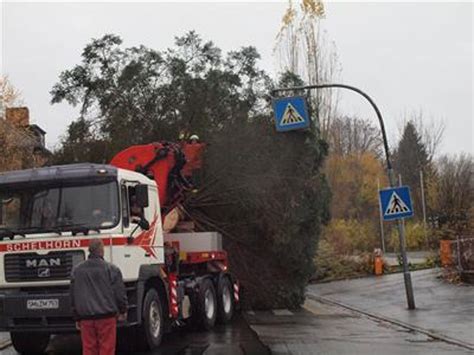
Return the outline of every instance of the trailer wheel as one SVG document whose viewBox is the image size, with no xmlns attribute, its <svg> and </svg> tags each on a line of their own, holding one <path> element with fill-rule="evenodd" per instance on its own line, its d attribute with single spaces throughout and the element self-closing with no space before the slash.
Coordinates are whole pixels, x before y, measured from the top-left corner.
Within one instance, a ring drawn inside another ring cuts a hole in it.
<svg viewBox="0 0 474 355">
<path fill-rule="evenodd" d="M 218 283 L 217 297 L 218 307 L 217 320 L 221 323 L 226 324 L 232 319 L 234 311 L 234 305 L 233 290 L 232 285 L 228 277 L 221 277 Z"/>
<path fill-rule="evenodd" d="M 143 322 L 138 331 L 138 336 L 137 340 L 145 343 L 138 344 L 140 349 L 149 350 L 157 348 L 161 342 L 163 334 L 164 322 L 162 309 L 162 305 L 157 292 L 153 287 L 146 292 L 143 304 Z"/>
<path fill-rule="evenodd" d="M 212 329 L 215 323 L 217 315 L 217 305 L 216 294 L 214 286 L 210 279 L 204 279 L 201 284 L 198 299 L 199 306 L 198 319 L 197 319 L 199 326 L 205 330 L 209 330 Z"/>
<path fill-rule="evenodd" d="M 18 353 L 25 354 L 43 354 L 47 347 L 49 343 L 50 338 L 50 334 L 44 333 L 13 332 L 11 332 L 10 335 L 13 346 Z"/>
</svg>

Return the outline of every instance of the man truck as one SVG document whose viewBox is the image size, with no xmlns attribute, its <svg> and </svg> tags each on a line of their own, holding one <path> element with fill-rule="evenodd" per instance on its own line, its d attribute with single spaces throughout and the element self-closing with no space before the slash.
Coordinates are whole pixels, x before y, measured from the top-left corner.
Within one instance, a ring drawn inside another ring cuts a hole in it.
<svg viewBox="0 0 474 355">
<path fill-rule="evenodd" d="M 139 349 L 153 349 L 159 346 L 164 333 L 175 327 L 190 324 L 206 329 L 212 328 L 216 321 L 229 322 L 239 301 L 239 283 L 229 271 L 227 253 L 222 247 L 221 235 L 216 232 L 174 233 L 179 209 L 189 188 L 181 175 L 181 170 L 186 161 L 179 145 L 167 141 L 144 145 L 133 146 L 118 153 L 109 164 L 74 164 L 0 173 L 0 311 L 0 331 L 10 332 L 13 347 L 20 353 L 42 353 L 47 346 L 51 335 L 76 331 L 69 296 L 69 279 L 72 268 L 86 258 L 89 241 L 93 238 L 101 238 L 106 248 L 104 258 L 120 268 L 125 283 L 129 303 L 127 320 L 119 324 L 120 331 L 131 332 Z"/>
</svg>

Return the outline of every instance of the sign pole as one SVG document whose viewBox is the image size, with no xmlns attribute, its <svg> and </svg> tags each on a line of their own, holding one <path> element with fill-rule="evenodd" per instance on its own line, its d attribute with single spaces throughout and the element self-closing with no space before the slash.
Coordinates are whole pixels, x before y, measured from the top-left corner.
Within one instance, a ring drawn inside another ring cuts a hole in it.
<svg viewBox="0 0 474 355">
<path fill-rule="evenodd" d="M 379 204 L 379 218 L 380 222 L 381 238 L 382 250 L 385 255 L 386 250 L 385 249 L 384 231 L 383 218 L 383 212 L 382 207 L 380 201 Z M 380 189 L 380 180 L 381 179 L 377 178 L 377 191 L 381 190 Z"/>
<path fill-rule="evenodd" d="M 400 173 L 398 176 L 398 186 L 402 186 L 402 177 Z M 405 232 L 405 221 L 406 220 L 402 219 L 402 225 Z"/>
<path fill-rule="evenodd" d="M 423 171 L 424 170 L 420 169 L 420 184 L 421 194 L 422 206 L 423 218 L 424 234 L 427 245 L 428 245 L 427 229 L 426 210 L 426 204 L 424 190 L 424 178 Z"/>
<path fill-rule="evenodd" d="M 375 111 L 380 125 L 387 166 L 387 172 L 391 188 L 396 187 L 396 182 L 391 163 L 388 142 L 386 134 L 385 127 L 381 112 L 371 97 L 367 93 L 356 87 L 344 84 L 318 84 L 316 85 L 311 85 L 296 87 L 284 88 L 280 88 L 272 90 L 272 96 L 279 92 L 305 90 L 329 88 L 343 88 L 358 93 L 366 99 Z M 408 307 L 410 310 L 415 309 L 415 304 L 410 272 L 409 271 L 406 253 L 406 243 L 402 223 L 399 219 L 398 223 L 398 227 L 400 243 L 400 250 L 402 255 L 405 286 L 407 298 Z"/>
<path fill-rule="evenodd" d="M 408 306 L 408 309 L 413 310 L 416 308 L 412 283 L 411 276 L 409 269 L 407 256 L 406 251 L 406 246 L 405 231 L 402 218 L 397 221 L 397 226 L 399 234 L 400 252 L 402 257 L 403 271 L 407 302 Z M 391 188 L 396 186 L 395 178 L 392 167 L 388 171 Z"/>
</svg>

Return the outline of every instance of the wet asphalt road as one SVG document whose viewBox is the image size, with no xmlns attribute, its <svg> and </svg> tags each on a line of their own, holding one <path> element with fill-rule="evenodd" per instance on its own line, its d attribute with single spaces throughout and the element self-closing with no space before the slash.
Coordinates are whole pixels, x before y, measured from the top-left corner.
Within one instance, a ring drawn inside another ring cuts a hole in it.
<svg viewBox="0 0 474 355">
<path fill-rule="evenodd" d="M 156 351 L 148 352 L 122 351 L 121 354 L 125 354 L 130 353 L 148 355 L 201 355 L 199 354 L 212 355 L 222 354 L 237 355 L 250 354 L 261 355 L 270 354 L 267 348 L 262 345 L 255 334 L 240 315 L 236 315 L 233 320 L 229 325 L 218 325 L 211 331 L 206 331 L 176 330 L 164 336 L 162 345 Z M 57 355 L 61 354 L 76 355 L 81 355 L 80 337 L 76 335 L 63 335 L 61 336 L 55 336 L 51 341 L 46 353 L 48 355 Z M 12 355 L 17 354 L 11 347 L 0 352 L 3 355 Z"/>
</svg>

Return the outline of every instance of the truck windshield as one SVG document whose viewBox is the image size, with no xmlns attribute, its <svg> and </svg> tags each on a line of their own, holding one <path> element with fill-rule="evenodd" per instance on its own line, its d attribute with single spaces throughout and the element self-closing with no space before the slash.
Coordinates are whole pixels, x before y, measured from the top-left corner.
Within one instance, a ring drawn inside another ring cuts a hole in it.
<svg viewBox="0 0 474 355">
<path fill-rule="evenodd" d="M 0 234 L 2 238 L 8 235 L 13 236 L 17 234 L 23 235 L 31 233 L 74 231 L 82 231 L 86 233 L 90 230 L 97 230 L 111 228 L 118 224 L 119 218 L 118 188 L 117 182 L 104 182 L 75 185 L 27 186 L 16 187 L 11 185 L 7 186 L 0 186 Z"/>
</svg>

